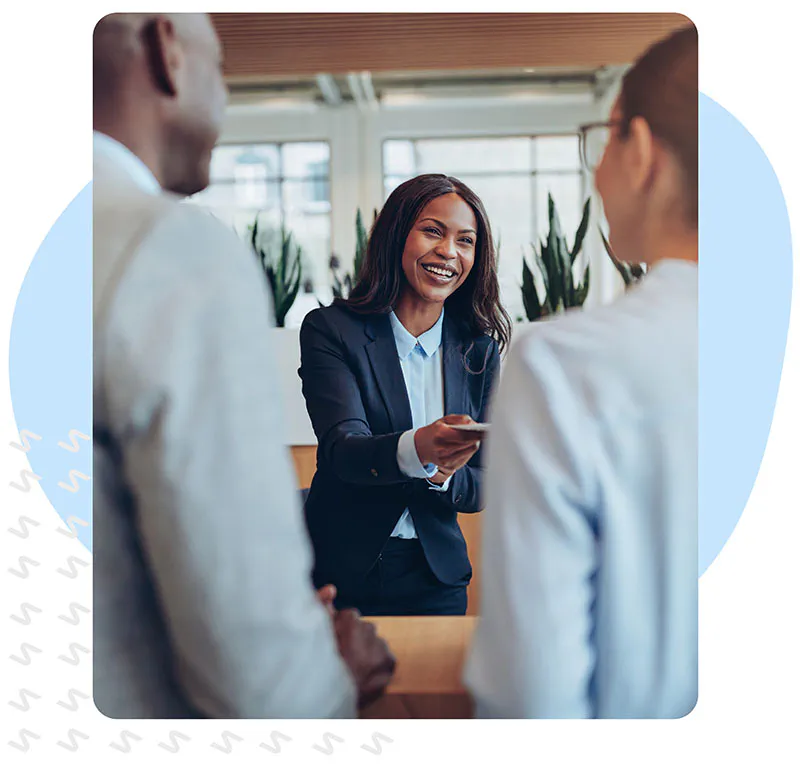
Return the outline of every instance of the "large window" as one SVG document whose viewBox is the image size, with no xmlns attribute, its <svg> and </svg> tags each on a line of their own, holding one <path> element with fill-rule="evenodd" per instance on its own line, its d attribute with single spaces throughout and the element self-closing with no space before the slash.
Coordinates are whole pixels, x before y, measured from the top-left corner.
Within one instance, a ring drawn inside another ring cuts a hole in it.
<svg viewBox="0 0 800 770">
<path fill-rule="evenodd" d="M 303 250 L 304 280 L 310 279 L 315 287 L 328 284 L 328 263 L 331 250 L 330 149 L 328 142 L 289 142 L 240 145 L 221 145 L 214 150 L 211 166 L 211 184 L 206 190 L 194 197 L 194 201 L 209 208 L 219 217 L 233 226 L 244 235 L 257 215 L 260 229 L 264 235 L 264 244 L 276 248 L 282 227 L 290 230 Z"/>
<path fill-rule="evenodd" d="M 513 319 L 524 316 L 520 289 L 523 252 L 533 265 L 531 244 L 545 239 L 549 227 L 547 206 L 548 192 L 553 196 L 565 234 L 570 245 L 580 220 L 584 198 L 584 187 L 580 164 L 578 138 L 575 134 L 526 137 L 496 137 L 445 139 L 386 140 L 383 145 L 384 192 L 386 197 L 402 182 L 421 173 L 444 173 L 463 180 L 482 200 L 488 213 L 495 241 L 500 243 L 499 271 L 502 300 Z"/>
</svg>

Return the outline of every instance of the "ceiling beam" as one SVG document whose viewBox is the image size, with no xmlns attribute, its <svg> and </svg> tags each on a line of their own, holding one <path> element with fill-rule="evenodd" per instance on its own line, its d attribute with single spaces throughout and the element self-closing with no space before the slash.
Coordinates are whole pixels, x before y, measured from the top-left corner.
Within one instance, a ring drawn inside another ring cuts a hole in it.
<svg viewBox="0 0 800 770">
<path fill-rule="evenodd" d="M 316 82 L 326 104 L 330 106 L 338 106 L 342 104 L 343 100 L 341 92 L 337 83 L 331 74 L 324 73 L 320 73 L 316 75 Z"/>
<path fill-rule="evenodd" d="M 673 13 L 259 13 L 224 13 L 211 15 L 225 49 L 225 75 L 231 77 L 263 76 L 329 73 L 343 76 L 346 72 L 412 70 L 580 67 L 592 68 L 632 62 L 644 49 L 673 30 L 690 24 L 684 15 Z M 458 45 L 442 45 L 443 28 L 451 40 L 459 40 Z"/>
</svg>

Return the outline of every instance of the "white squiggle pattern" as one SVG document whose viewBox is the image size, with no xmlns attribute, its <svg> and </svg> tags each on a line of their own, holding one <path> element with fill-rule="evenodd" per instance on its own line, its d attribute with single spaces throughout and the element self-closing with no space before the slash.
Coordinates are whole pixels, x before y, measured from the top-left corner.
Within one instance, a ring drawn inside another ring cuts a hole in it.
<svg viewBox="0 0 800 770">
<path fill-rule="evenodd" d="M 40 695 L 27 689 L 21 689 L 19 692 L 19 702 L 14 701 L 12 700 L 8 702 L 9 705 L 21 711 L 26 712 L 31 708 L 30 703 L 30 699 L 41 699 Z"/>
<path fill-rule="evenodd" d="M 36 482 L 40 481 L 42 477 L 27 469 L 23 469 L 20 473 L 20 478 L 22 483 L 16 482 L 10 482 L 10 486 L 24 493 L 29 493 L 33 487 L 30 481 L 31 479 Z"/>
<path fill-rule="evenodd" d="M 74 515 L 67 518 L 66 522 L 68 529 L 61 527 L 57 528 L 57 532 L 71 538 L 78 538 L 78 533 L 76 525 L 79 525 L 84 527 L 88 526 L 88 522 Z"/>
<path fill-rule="evenodd" d="M 14 442 L 10 442 L 9 446 L 19 450 L 27 454 L 31 448 L 30 440 L 39 441 L 43 438 L 29 430 L 20 430 L 20 443 Z"/>
<path fill-rule="evenodd" d="M 344 743 L 344 739 L 329 732 L 326 732 L 322 737 L 322 741 L 324 744 L 324 748 L 315 744 L 312 748 L 326 755 L 330 755 L 335 751 L 331 741 L 335 740 L 339 743 Z"/>
<path fill-rule="evenodd" d="M 60 620 L 62 620 L 72 625 L 78 625 L 81 621 L 78 611 L 88 614 L 90 614 L 90 609 L 76 602 L 73 602 L 69 604 L 70 616 L 62 615 L 58 616 Z"/>
<path fill-rule="evenodd" d="M 9 568 L 7 571 L 11 574 L 26 580 L 30 575 L 30 570 L 28 569 L 28 565 L 35 567 L 40 566 L 40 563 L 26 556 L 23 556 L 18 559 L 20 570 Z"/>
<path fill-rule="evenodd" d="M 172 753 L 177 753 L 181 747 L 178 742 L 178 738 L 182 739 L 186 741 L 191 741 L 190 737 L 178 731 L 171 731 L 168 736 L 170 740 L 170 744 L 166 744 L 162 742 L 158 744 L 163 749 Z"/>
<path fill-rule="evenodd" d="M 58 446 L 72 453 L 76 453 L 81 449 L 77 439 L 81 439 L 85 441 L 91 441 L 91 437 L 76 429 L 74 429 L 69 431 L 68 436 L 70 440 L 70 445 L 62 441 L 58 442 Z"/>
<path fill-rule="evenodd" d="M 56 704 L 70 711 L 77 711 L 79 707 L 77 699 L 79 697 L 85 700 L 88 700 L 90 696 L 72 687 L 67 694 L 70 702 L 58 701 Z"/>
<path fill-rule="evenodd" d="M 111 742 L 109 746 L 123 753 L 130 753 L 132 747 L 131 746 L 129 739 L 138 741 L 142 740 L 141 736 L 135 734 L 128 730 L 123 730 L 120 734 L 120 743 Z"/>
<path fill-rule="evenodd" d="M 231 741 L 231 739 L 241 742 L 244 739 L 240 736 L 235 734 L 227 730 L 222 732 L 221 738 L 225 745 L 223 746 L 217 743 L 212 743 L 211 747 L 216 749 L 224 753 L 229 754 L 232 752 L 233 748 Z"/>
<path fill-rule="evenodd" d="M 21 664 L 26 666 L 31 664 L 32 660 L 30 653 L 42 653 L 43 651 L 39 648 L 29 643 L 26 642 L 21 644 L 20 651 L 22 653 L 22 657 L 15 655 L 8 656 L 10 659 Z"/>
<path fill-rule="evenodd" d="M 279 739 L 289 742 L 293 739 L 292 738 L 278 731 L 274 731 L 270 734 L 271 744 L 265 742 L 259 743 L 260 747 L 265 749 L 271 753 L 277 754 L 281 753 L 283 747 L 279 743 Z"/>
<path fill-rule="evenodd" d="M 19 606 L 22 617 L 13 614 L 8 617 L 14 621 L 23 625 L 30 625 L 32 621 L 30 612 L 41 613 L 42 609 L 27 602 L 25 602 Z"/>
<path fill-rule="evenodd" d="M 29 537 L 30 531 L 27 525 L 29 524 L 35 527 L 40 526 L 40 522 L 37 521 L 28 516 L 21 516 L 18 520 L 19 529 L 9 528 L 7 531 L 12 534 L 23 539 L 27 539 Z"/>
<path fill-rule="evenodd" d="M 80 662 L 79 652 L 87 654 L 91 651 L 87 648 L 77 643 L 71 643 L 68 648 L 71 653 L 71 656 L 61 655 L 58 659 L 76 667 Z"/>
<path fill-rule="evenodd" d="M 393 743 L 393 739 L 381 733 L 376 732 L 372 734 L 373 746 L 370 746 L 366 744 L 362 744 L 361 748 L 370 753 L 377 755 L 382 754 L 383 748 L 380 743 L 381 740 L 387 743 Z"/>
<path fill-rule="evenodd" d="M 20 736 L 20 742 L 9 741 L 8 745 L 26 753 L 30 750 L 30 745 L 28 738 L 39 740 L 41 736 L 27 729 L 22 729 L 19 734 Z"/>
<path fill-rule="evenodd" d="M 80 738 L 88 741 L 89 736 L 75 729 L 70 729 L 67 734 L 70 743 L 68 744 L 62 741 L 57 742 L 58 745 L 69 751 L 74 752 L 78 750 L 79 746 L 75 738 Z"/>
<path fill-rule="evenodd" d="M 91 477 L 77 470 L 73 469 L 68 472 L 70 484 L 62 481 L 58 482 L 59 487 L 71 493 L 76 493 L 80 490 L 80 486 L 77 481 L 78 479 L 86 481 L 90 480 Z"/>
<path fill-rule="evenodd" d="M 89 565 L 89 563 L 74 556 L 70 556 L 67 560 L 67 565 L 70 569 L 58 568 L 57 572 L 71 579 L 77 578 L 78 572 L 76 565 L 79 566 L 85 567 Z"/>
</svg>

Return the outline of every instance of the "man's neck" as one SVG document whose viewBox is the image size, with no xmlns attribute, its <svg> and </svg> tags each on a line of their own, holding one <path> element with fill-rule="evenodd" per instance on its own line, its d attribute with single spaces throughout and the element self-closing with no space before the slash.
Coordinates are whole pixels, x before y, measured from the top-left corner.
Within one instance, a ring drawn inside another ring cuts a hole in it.
<svg viewBox="0 0 800 770">
<path fill-rule="evenodd" d="M 145 141 L 142 137 L 145 132 L 132 130 L 131 126 L 137 125 L 137 121 L 122 119 L 122 115 L 113 119 L 103 119 L 103 115 L 95 115 L 94 130 L 106 135 L 123 145 L 135 155 L 151 172 L 163 189 L 164 185 L 163 170 L 160 160 L 161 154 L 153 141 Z"/>
</svg>

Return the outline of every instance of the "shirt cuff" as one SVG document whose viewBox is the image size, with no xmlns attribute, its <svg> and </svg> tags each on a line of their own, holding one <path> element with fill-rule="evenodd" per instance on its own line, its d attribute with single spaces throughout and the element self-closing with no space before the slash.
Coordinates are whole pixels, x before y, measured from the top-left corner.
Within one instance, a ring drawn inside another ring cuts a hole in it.
<svg viewBox="0 0 800 770">
<path fill-rule="evenodd" d="M 423 466 L 418 456 L 416 449 L 414 440 L 416 429 L 402 433 L 398 442 L 397 453 L 397 460 L 399 468 L 404 475 L 411 478 L 423 478 L 428 479 L 434 476 L 438 470 L 437 466 L 430 464 Z"/>
<path fill-rule="evenodd" d="M 451 475 L 440 485 L 436 484 L 429 480 L 428 481 L 429 486 L 436 491 L 440 491 L 444 492 L 448 490 L 453 476 Z"/>
</svg>

